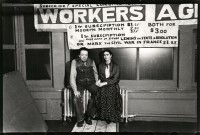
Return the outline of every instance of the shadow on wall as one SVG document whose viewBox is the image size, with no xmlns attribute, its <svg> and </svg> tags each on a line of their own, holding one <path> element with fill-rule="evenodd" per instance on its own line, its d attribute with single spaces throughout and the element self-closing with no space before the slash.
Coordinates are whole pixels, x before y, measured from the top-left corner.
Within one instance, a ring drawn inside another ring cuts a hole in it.
<svg viewBox="0 0 200 135">
<path fill-rule="evenodd" d="M 15 71 L 5 74 L 4 73 L 3 80 L 3 131 L 4 133 L 13 132 L 46 132 L 48 128 L 46 123 L 43 119 L 30 93 L 29 92 L 28 88 L 20 72 L 16 71 Z"/>
<path fill-rule="evenodd" d="M 69 83 L 70 77 L 71 65 L 71 61 L 69 61 L 65 63 L 65 73 L 64 84 L 65 88 L 71 84 Z"/>
</svg>

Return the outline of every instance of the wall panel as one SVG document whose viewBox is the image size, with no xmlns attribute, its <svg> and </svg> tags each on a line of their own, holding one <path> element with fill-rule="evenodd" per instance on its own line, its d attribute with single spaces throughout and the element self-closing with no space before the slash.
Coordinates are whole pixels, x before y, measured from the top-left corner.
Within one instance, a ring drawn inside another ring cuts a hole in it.
<svg viewBox="0 0 200 135">
<path fill-rule="evenodd" d="M 137 115 L 131 120 L 145 120 L 143 119 L 150 120 L 153 116 L 153 120 L 167 120 L 176 121 L 176 120 L 181 118 L 181 120 L 190 121 L 196 121 L 197 113 L 197 99 L 196 94 L 194 91 L 193 93 L 189 92 L 182 92 L 184 93 L 176 92 L 163 93 L 155 92 L 146 92 L 148 93 L 142 92 L 137 93 L 131 92 L 129 94 L 128 112 L 129 116 Z"/>
<path fill-rule="evenodd" d="M 31 92 L 31 94 L 38 107 L 41 114 L 45 120 L 61 120 L 62 118 L 62 108 L 61 103 L 62 103 L 61 99 L 62 97 L 61 93 L 62 91 L 60 90 L 58 91 L 52 91 L 38 92 L 40 91 L 36 92 Z"/>
</svg>

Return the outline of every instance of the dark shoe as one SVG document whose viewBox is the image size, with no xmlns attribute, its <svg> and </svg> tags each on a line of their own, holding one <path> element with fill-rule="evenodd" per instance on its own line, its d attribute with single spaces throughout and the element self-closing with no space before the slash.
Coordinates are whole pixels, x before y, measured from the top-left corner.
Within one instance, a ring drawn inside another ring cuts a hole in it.
<svg viewBox="0 0 200 135">
<path fill-rule="evenodd" d="M 112 122 L 110 120 L 106 120 L 106 123 L 109 124 Z"/>
<path fill-rule="evenodd" d="M 77 122 L 77 127 L 82 127 L 84 122 L 84 118 L 82 121 Z"/>
<path fill-rule="evenodd" d="M 92 120 L 90 116 L 87 116 L 85 120 L 88 125 L 92 125 Z"/>
</svg>

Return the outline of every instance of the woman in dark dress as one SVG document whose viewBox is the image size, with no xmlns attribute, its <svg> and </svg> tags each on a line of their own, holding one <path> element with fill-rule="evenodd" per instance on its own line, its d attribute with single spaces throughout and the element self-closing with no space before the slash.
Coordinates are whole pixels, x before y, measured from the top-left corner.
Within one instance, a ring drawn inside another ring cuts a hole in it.
<svg viewBox="0 0 200 135">
<path fill-rule="evenodd" d="M 105 61 L 99 65 L 99 84 L 98 84 L 100 88 L 98 95 L 98 107 L 99 111 L 98 112 L 98 116 L 101 120 L 105 120 L 108 124 L 111 122 L 119 122 L 121 114 L 122 109 L 121 108 L 122 103 L 121 98 L 119 84 L 118 84 L 120 80 L 120 75 L 119 66 L 112 61 L 112 57 L 113 55 L 111 51 L 107 49 L 108 50 L 104 50 L 103 53 L 104 59 Z"/>
</svg>

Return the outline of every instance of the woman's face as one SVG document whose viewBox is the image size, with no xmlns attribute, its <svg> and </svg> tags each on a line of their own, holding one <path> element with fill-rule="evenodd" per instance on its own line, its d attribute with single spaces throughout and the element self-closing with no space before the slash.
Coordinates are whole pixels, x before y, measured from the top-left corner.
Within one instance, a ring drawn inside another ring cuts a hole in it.
<svg viewBox="0 0 200 135">
<path fill-rule="evenodd" d="M 111 60 L 112 56 L 109 52 L 104 52 L 104 57 L 105 61 L 107 61 Z"/>
</svg>

